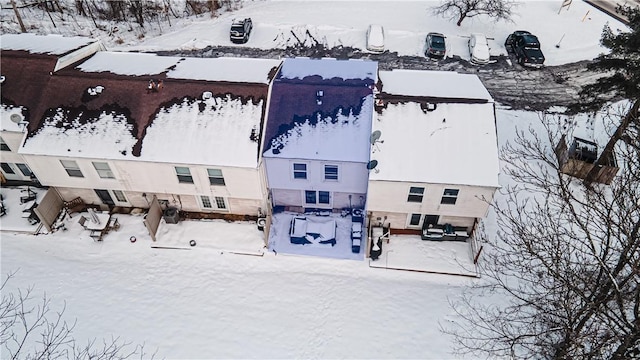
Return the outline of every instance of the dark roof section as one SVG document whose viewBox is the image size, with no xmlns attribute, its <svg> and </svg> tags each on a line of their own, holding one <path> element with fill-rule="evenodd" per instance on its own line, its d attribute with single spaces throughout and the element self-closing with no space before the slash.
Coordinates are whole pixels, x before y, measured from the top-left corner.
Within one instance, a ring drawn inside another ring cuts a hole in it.
<svg viewBox="0 0 640 360">
<path fill-rule="evenodd" d="M 286 59 L 283 64 L 273 83 L 270 97 L 269 110 L 267 118 L 267 124 L 264 135 L 265 140 L 263 153 L 270 149 L 274 139 L 286 133 L 295 126 L 296 122 L 304 122 L 308 119 L 324 118 L 328 116 L 334 117 L 341 110 L 343 114 L 347 114 L 351 111 L 359 115 L 364 97 L 372 94 L 376 77 L 373 73 L 373 78 L 355 79 L 349 79 L 345 80 L 339 77 L 325 78 L 321 75 L 314 73 L 314 65 L 322 65 L 324 60 L 317 60 L 303 59 L 310 63 L 308 75 L 300 77 L 283 77 L 283 72 L 291 60 L 299 62 L 301 59 Z M 372 62 L 358 62 L 370 68 Z M 318 91 L 322 91 L 322 97 L 321 102 L 318 101 Z M 336 64 L 340 65 L 348 61 L 340 60 Z M 353 62 L 347 65 L 353 67 Z"/>
<path fill-rule="evenodd" d="M 241 98 L 243 102 L 264 100 L 266 104 L 268 84 L 253 84 L 174 79 L 167 79 L 163 73 L 152 78 L 157 81 L 162 80 L 164 85 L 161 91 L 148 93 L 147 88 L 150 80 L 150 76 L 133 76 L 117 75 L 107 72 L 91 73 L 78 70 L 70 66 L 50 76 L 28 76 L 16 79 L 19 83 L 13 84 L 6 90 L 3 84 L 3 102 L 5 96 L 19 105 L 26 105 L 30 110 L 29 137 L 36 133 L 43 124 L 44 117 L 53 109 L 61 108 L 80 116 L 79 122 L 87 121 L 102 110 L 116 110 L 129 115 L 129 120 L 133 126 L 132 135 L 139 140 L 133 150 L 134 156 L 139 156 L 143 139 L 156 113 L 163 107 L 182 101 L 185 97 L 198 98 L 206 91 L 211 92 L 214 96 L 229 94 L 234 98 Z M 36 69 L 41 65 L 43 60 L 30 55 L 21 62 L 27 69 Z M 98 96 L 87 96 L 87 90 L 101 85 L 104 89 Z M 179 147 L 179 142 L 167 145 Z M 23 93 L 23 88 L 27 88 L 27 94 Z"/>
</svg>

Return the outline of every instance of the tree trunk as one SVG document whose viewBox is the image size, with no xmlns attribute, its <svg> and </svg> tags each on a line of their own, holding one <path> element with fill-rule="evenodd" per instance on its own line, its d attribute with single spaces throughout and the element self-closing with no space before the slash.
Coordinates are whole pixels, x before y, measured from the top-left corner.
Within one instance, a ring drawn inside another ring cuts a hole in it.
<svg viewBox="0 0 640 360">
<path fill-rule="evenodd" d="M 26 28 L 23 22 L 19 12 L 16 5 L 15 0 L 11 0 L 11 3 L 15 14 L 19 24 L 22 32 L 25 33 L 27 32 Z"/>
<path fill-rule="evenodd" d="M 457 26 L 461 26 L 462 21 L 466 18 L 466 14 L 465 13 L 461 13 L 459 18 L 456 24 Z"/>
<path fill-rule="evenodd" d="M 588 187 L 592 183 L 601 166 L 606 163 L 607 160 L 612 157 L 615 144 L 621 139 L 624 133 L 632 121 L 638 121 L 638 116 L 640 104 L 640 100 L 636 100 L 629 112 L 624 117 L 622 121 L 608 142 L 600 156 L 595 162 L 593 167 L 586 176 L 583 183 Z"/>
</svg>

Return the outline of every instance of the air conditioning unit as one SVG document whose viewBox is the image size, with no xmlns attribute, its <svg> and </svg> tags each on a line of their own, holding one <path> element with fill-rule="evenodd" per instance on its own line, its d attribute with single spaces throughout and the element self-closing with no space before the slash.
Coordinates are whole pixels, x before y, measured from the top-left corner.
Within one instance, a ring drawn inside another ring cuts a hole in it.
<svg viewBox="0 0 640 360">
<path fill-rule="evenodd" d="M 164 210 L 163 214 L 163 218 L 167 224 L 177 224 L 179 221 L 179 211 L 177 208 L 173 207 L 169 207 Z"/>
</svg>

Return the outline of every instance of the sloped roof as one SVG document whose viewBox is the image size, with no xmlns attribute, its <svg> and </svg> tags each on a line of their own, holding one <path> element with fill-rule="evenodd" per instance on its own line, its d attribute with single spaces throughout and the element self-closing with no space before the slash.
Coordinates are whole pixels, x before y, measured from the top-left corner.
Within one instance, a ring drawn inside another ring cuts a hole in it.
<svg viewBox="0 0 640 360">
<path fill-rule="evenodd" d="M 371 159 L 379 162 L 375 170 L 370 172 L 370 180 L 452 184 L 498 187 L 498 176 L 499 170 L 497 140 L 493 102 L 480 104 L 470 103 L 439 103 L 434 111 L 426 111 L 419 102 L 388 104 L 381 112 L 373 123 L 373 131 L 381 131 L 380 141 L 371 146 Z"/>
<path fill-rule="evenodd" d="M 392 95 L 414 97 L 445 99 L 451 100 L 454 99 L 471 102 L 484 102 L 493 101 L 491 96 L 480 80 L 476 75 L 468 74 L 461 74 L 449 71 L 430 71 L 408 70 L 379 71 L 379 80 L 381 84 L 381 90 L 382 95 Z"/>
<path fill-rule="evenodd" d="M 51 76 L 41 98 L 41 104 L 32 115 L 37 120 L 31 123 L 29 135 L 21 148 L 20 153 L 113 159 L 134 159 L 194 164 L 207 164 L 255 167 L 257 163 L 259 136 L 268 89 L 266 84 L 169 78 L 166 73 L 172 69 L 153 75 L 118 75 L 95 64 L 105 64 L 103 54 L 97 53 L 90 59 L 71 68 L 64 69 Z M 115 64 L 117 56 L 112 56 L 111 70 L 141 69 L 140 63 L 149 62 L 148 54 L 128 54 L 120 58 L 127 64 Z M 146 91 L 150 78 L 163 81 L 164 87 L 155 93 Z M 157 73 L 164 65 L 178 63 L 181 58 L 156 59 L 162 66 L 149 65 Z M 264 78 L 272 70 L 263 66 Z"/>
<path fill-rule="evenodd" d="M 265 141 L 263 155 L 269 157 L 364 162 L 368 162 L 369 154 L 369 142 L 373 109 L 373 88 L 376 78 L 377 63 L 366 61 L 347 61 L 327 59 L 316 60 L 306 59 L 286 59 L 272 86 L 267 124 L 264 136 Z"/>
<path fill-rule="evenodd" d="M 71 37 L 53 34 L 45 36 L 27 33 L 20 34 L 6 34 L 0 35 L 0 48 L 3 52 L 11 50 L 18 51 L 24 51 L 33 54 L 43 54 L 61 56 L 71 52 L 99 40 L 85 37 L 71 36 Z"/>
</svg>

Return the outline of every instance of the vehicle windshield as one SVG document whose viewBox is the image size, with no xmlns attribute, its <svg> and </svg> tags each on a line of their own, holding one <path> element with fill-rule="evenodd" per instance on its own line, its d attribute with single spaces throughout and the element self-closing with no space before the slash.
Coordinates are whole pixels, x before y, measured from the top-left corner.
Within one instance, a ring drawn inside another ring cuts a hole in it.
<svg viewBox="0 0 640 360">
<path fill-rule="evenodd" d="M 444 47 L 445 42 L 444 38 L 439 36 L 433 36 L 431 39 L 431 46 L 434 48 L 440 49 L 444 49 L 445 45 Z"/>
<path fill-rule="evenodd" d="M 237 25 L 232 25 L 231 30 L 236 31 L 242 31 L 244 30 L 244 26 L 241 24 L 235 24 Z"/>
</svg>

